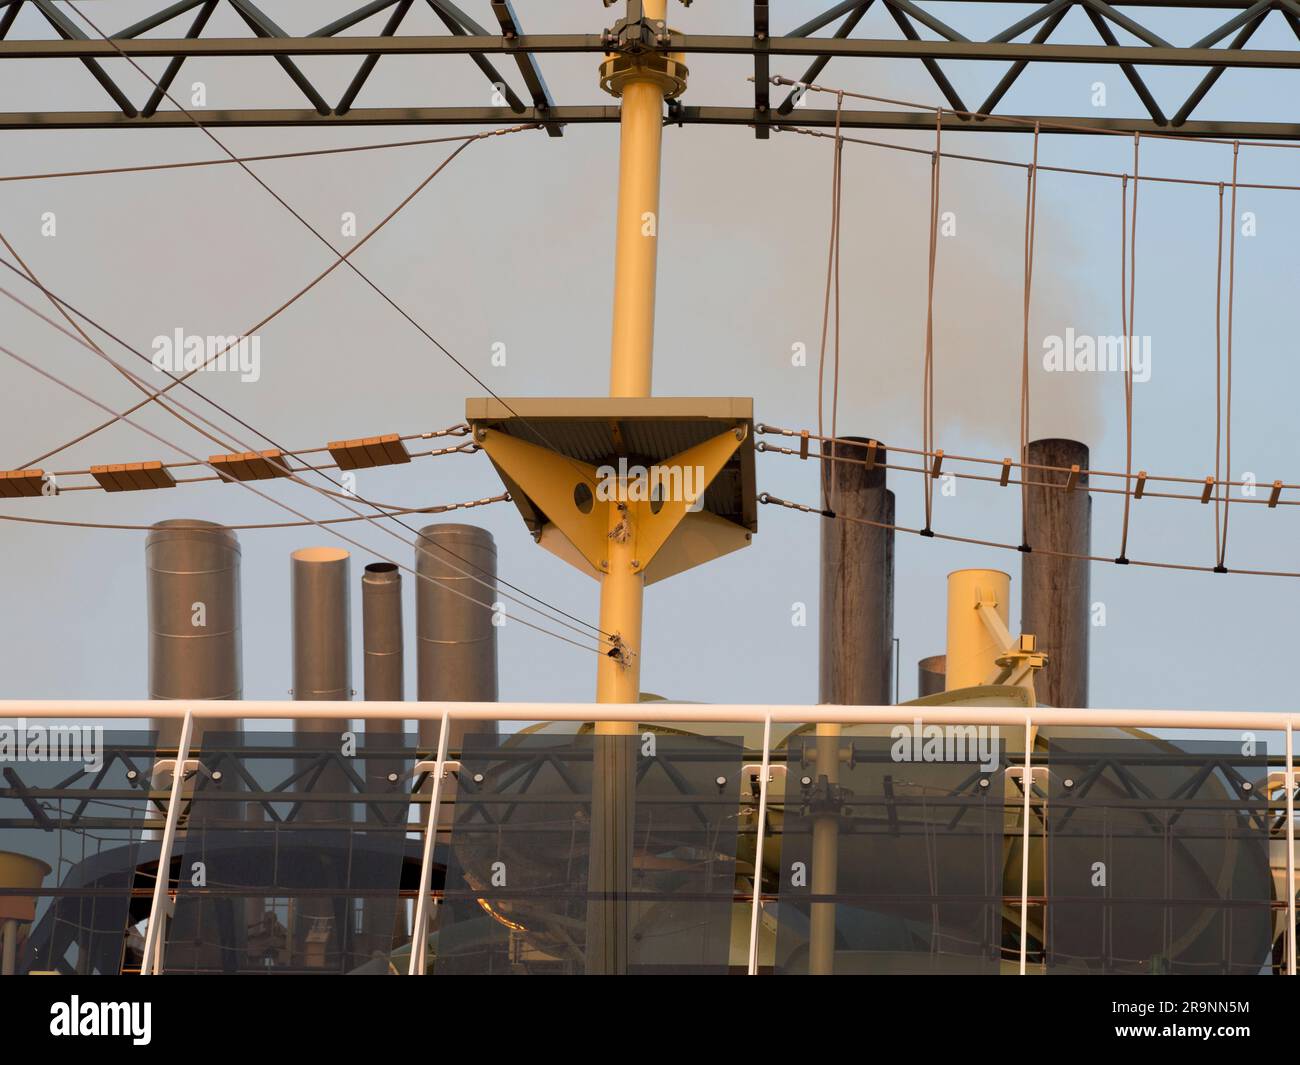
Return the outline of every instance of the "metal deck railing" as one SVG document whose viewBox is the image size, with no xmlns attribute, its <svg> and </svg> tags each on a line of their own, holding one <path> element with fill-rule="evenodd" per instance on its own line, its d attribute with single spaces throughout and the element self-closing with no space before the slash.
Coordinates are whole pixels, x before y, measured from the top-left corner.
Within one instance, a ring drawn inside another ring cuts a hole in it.
<svg viewBox="0 0 1300 1065">
<path fill-rule="evenodd" d="M 437 722 L 437 752 L 414 768 L 428 784 L 408 974 L 425 972 L 435 858 L 446 779 L 461 766 L 462 752 L 448 749 L 453 726 L 487 721 L 503 726 L 543 723 L 623 722 L 690 732 L 691 726 L 750 731 L 754 741 L 736 748 L 744 776 L 756 793 L 738 800 L 754 829 L 753 886 L 750 896 L 746 972 L 760 972 L 760 919 L 773 894 L 763 890 L 764 851 L 774 810 L 781 810 L 787 827 L 801 815 L 812 847 L 838 845 L 841 824 L 847 840 L 853 827 L 897 840 L 906 836 L 914 822 L 897 823 L 896 788 L 912 788 L 911 808 L 927 807 L 919 829 L 927 849 L 942 845 L 935 797 L 890 768 L 879 726 L 923 730 L 934 725 L 973 739 L 978 729 L 993 730 L 998 746 L 996 785 L 998 825 L 983 830 L 988 838 L 1016 840 L 1002 825 L 1002 808 L 1018 816 L 1019 898 L 997 904 L 1018 933 L 1011 950 L 1015 972 L 1036 972 L 1047 909 L 1059 901 L 1063 909 L 1090 905 L 1078 898 L 1055 900 L 1031 868 L 1031 850 L 1039 845 L 1042 868 L 1047 868 L 1048 807 L 1061 841 L 1073 831 L 1108 855 L 1124 846 L 1123 818 L 1147 818 L 1159 847 L 1200 845 L 1174 837 L 1206 811 L 1233 836 L 1237 826 L 1263 844 L 1270 881 L 1268 899 L 1235 897 L 1232 885 L 1170 884 L 1165 897 L 1148 899 L 1169 924 L 1178 906 L 1219 906 L 1226 952 L 1246 904 L 1266 903 L 1272 924 L 1284 913 L 1284 958 L 1276 970 L 1296 974 L 1296 948 L 1293 733 L 1300 714 L 1258 712 L 912 706 L 787 706 L 648 703 L 633 705 L 491 703 L 43 701 L 0 700 L 0 728 L 54 722 L 87 724 L 173 718 L 182 722 L 174 765 L 183 767 L 194 758 L 195 722 L 209 729 L 238 721 L 280 721 L 335 716 L 345 728 L 348 722 Z M 186 803 L 186 772 L 172 772 L 170 787 L 150 796 L 160 813 L 165 810 L 141 973 L 161 973 L 172 861 Z M 796 903 L 808 912 L 810 927 L 834 914 L 835 893 L 818 893 L 816 884 Z M 968 797 L 989 786 L 990 774 L 974 772 L 948 794 L 955 824 Z M 1113 768 L 1120 783 L 1089 811 L 1082 788 Z M 1168 794 L 1160 794 L 1126 760 L 1148 766 L 1158 761 L 1169 782 Z M 1151 758 L 1123 754 L 1136 729 L 1154 745 Z M 494 905 L 488 892 L 477 903 L 508 927 L 512 903 Z M 1059 770 L 1052 780 L 1043 775 L 1054 764 L 1090 764 L 1079 782 Z M 1234 876 L 1259 856 L 1258 847 L 1226 861 L 1226 875 Z M 1217 746 L 1208 754 L 1189 753 L 1188 736 L 1218 738 Z M 796 754 L 807 764 L 819 754 L 830 759 L 797 779 L 791 776 Z M 773 798 L 769 786 L 783 763 L 788 787 L 784 798 Z M 930 930 L 938 952 L 961 937 L 940 932 L 938 916 Z M 1282 751 L 1256 752 L 1256 740 L 1271 733 L 1281 740 Z M 1039 949 L 1030 950 L 1031 908 L 1039 915 Z M 854 734 L 854 726 L 877 726 L 873 743 Z M 1217 781 L 1211 802 L 1197 792 L 1209 780 Z M 943 887 L 930 887 L 930 898 L 937 915 Z M 932 881 L 942 856 L 930 855 L 926 863 Z M 860 784 L 857 794 L 841 785 L 841 764 L 847 782 Z M 1096 746 L 1104 735 L 1120 746 Z M 0 787 L 0 796 L 14 797 L 16 789 Z M 872 791 L 880 779 L 885 790 L 879 797 Z M 1258 876 L 1248 893 L 1261 894 Z M 847 820 L 850 808 L 857 808 L 858 821 Z M 957 761 L 971 764 L 973 749 Z M 833 762 L 838 767 L 828 775 L 820 771 Z M 1177 765 L 1186 776 L 1169 775 Z M 1005 956 L 1007 945 L 994 945 Z"/>
</svg>

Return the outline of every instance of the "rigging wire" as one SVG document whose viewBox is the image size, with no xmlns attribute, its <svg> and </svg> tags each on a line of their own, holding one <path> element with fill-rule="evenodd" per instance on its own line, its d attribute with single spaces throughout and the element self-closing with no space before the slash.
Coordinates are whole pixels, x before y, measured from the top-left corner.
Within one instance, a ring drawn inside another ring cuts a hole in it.
<svg viewBox="0 0 1300 1065">
<path fill-rule="evenodd" d="M 432 579 L 412 568 L 368 547 L 360 542 L 329 526 L 324 525 L 286 503 L 262 491 L 249 482 L 239 481 L 239 485 L 272 504 L 360 549 L 402 569 L 419 579 Z M 22 365 L 87 402 L 106 410 L 112 410 L 108 406 L 55 374 L 46 370 L 5 346 L 0 345 L 0 352 Z M 604 654 L 601 648 L 579 643 L 575 640 L 523 618 L 515 618 L 518 622 L 530 628 L 595 654 Z M 124 416 L 123 421 L 159 442 L 198 462 L 203 460 L 140 423 Z M 490 605 L 482 603 L 473 597 L 441 581 L 434 581 L 456 596 L 490 609 Z"/>
<path fill-rule="evenodd" d="M 448 349 L 349 258 L 359 245 L 352 248 L 346 253 L 340 253 L 334 244 L 252 170 L 248 165 L 239 161 L 237 156 L 229 147 L 146 72 L 136 60 L 125 52 L 117 42 L 103 31 L 71 0 L 66 0 L 69 8 L 79 17 L 124 60 L 155 87 L 156 93 L 173 105 L 205 136 L 233 161 L 335 255 L 341 256 L 341 260 L 382 299 L 477 384 L 507 409 L 514 417 L 520 417 L 509 404 Z M 525 126 L 479 134 L 475 139 L 528 129 L 544 129 L 544 123 L 533 123 Z M 593 488 L 598 487 L 587 470 L 570 457 L 564 456 L 567 460 Z M 521 419 L 551 450 L 563 455 L 541 432 Z M 474 140 L 468 138 L 446 161 L 451 161 Z"/>
<path fill-rule="evenodd" d="M 173 384 L 183 384 L 185 389 L 260 437 L 282 452 L 282 457 L 294 459 L 345 492 L 341 497 L 325 488 L 309 483 L 291 473 L 287 477 L 295 483 L 328 497 L 335 497 L 335 501 L 351 513 L 358 514 L 348 503 L 338 502 L 343 499 L 371 506 L 380 517 L 387 517 L 419 538 L 419 532 L 396 517 L 383 514 L 380 505 L 348 491 L 342 483 L 321 472 L 319 468 L 304 463 L 299 454 L 289 450 L 269 436 L 255 428 L 221 404 L 199 391 L 182 378 L 178 379 L 168 371 L 162 371 L 173 378 Z M 446 565 L 483 586 L 498 592 L 497 584 L 503 585 L 563 616 L 603 636 L 608 636 L 598 628 L 503 579 L 498 575 L 494 583 L 463 570 L 444 559 Z M 91 318 L 40 284 L 15 270 L 18 276 L 39 288 L 55 301 L 134 355 L 152 365 L 152 361 L 144 354 Z M 100 349 L 82 340 L 38 310 L 0 286 L 0 293 L 9 297 L 54 328 L 78 343 L 88 347 L 99 357 L 129 374 L 127 370 Z M 410 541 L 371 518 L 370 523 L 393 536 L 406 546 L 420 550 L 415 541 Z M 526 608 L 534 611 L 567 628 L 573 627 L 506 593 L 500 593 L 505 598 L 518 602 Z M 444 545 L 439 545 L 439 551 L 482 572 L 486 571 Z M 0 265 L 14 268 L 0 257 Z M 247 442 L 241 442 L 241 448 L 247 450 Z M 225 480 L 233 479 L 218 471 Z M 200 465 L 210 465 L 200 461 Z"/>
</svg>

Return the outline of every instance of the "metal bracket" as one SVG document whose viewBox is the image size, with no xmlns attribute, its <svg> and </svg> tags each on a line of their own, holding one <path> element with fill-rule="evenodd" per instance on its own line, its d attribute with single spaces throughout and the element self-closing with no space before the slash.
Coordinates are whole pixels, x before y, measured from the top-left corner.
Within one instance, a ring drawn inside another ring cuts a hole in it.
<svg viewBox="0 0 1300 1065">
<path fill-rule="evenodd" d="M 1045 789 L 1050 777 L 1050 768 L 1045 766 L 1031 766 L 1031 783 Z M 1013 781 L 1020 786 L 1023 795 L 1024 765 L 1010 766 L 1005 771 L 1006 778 L 1009 782 Z"/>
<path fill-rule="evenodd" d="M 152 784 L 154 788 L 160 787 L 165 779 L 175 779 L 176 759 L 160 759 L 154 762 L 151 774 Z M 202 771 L 203 767 L 198 759 L 186 759 L 183 766 L 182 778 L 186 779 Z"/>
<path fill-rule="evenodd" d="M 413 779 L 424 774 L 432 775 L 436 772 L 438 763 L 434 760 L 421 760 L 415 764 L 412 774 Z M 460 761 L 448 760 L 443 763 L 443 770 L 442 779 L 446 779 L 453 774 L 458 774 L 462 767 Z"/>
<path fill-rule="evenodd" d="M 742 779 L 748 779 L 755 796 L 760 793 L 762 782 L 761 778 L 763 767 L 761 763 L 743 764 L 741 772 Z M 787 775 L 788 767 L 783 764 L 768 764 L 768 784 L 773 783 L 778 775 L 784 779 Z"/>
<path fill-rule="evenodd" d="M 645 18 L 642 0 L 629 0 L 625 17 L 617 21 L 612 28 L 606 28 L 602 34 L 602 43 L 612 51 L 627 55 L 638 55 L 653 51 L 656 46 L 667 46 L 671 37 L 665 21 Z"/>
</svg>

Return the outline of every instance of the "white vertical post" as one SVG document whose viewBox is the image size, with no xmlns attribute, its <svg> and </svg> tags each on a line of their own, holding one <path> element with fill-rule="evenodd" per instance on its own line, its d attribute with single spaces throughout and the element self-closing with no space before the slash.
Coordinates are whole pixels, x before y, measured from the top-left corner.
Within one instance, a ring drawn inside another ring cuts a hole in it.
<svg viewBox="0 0 1300 1065">
<path fill-rule="evenodd" d="M 140 975 L 158 975 L 161 971 L 162 931 L 166 913 L 171 859 L 183 798 L 185 766 L 188 759 L 193 727 L 193 713 L 187 709 L 184 717 L 179 741 L 167 814 L 160 851 L 152 903 L 147 929 Z"/>
<path fill-rule="evenodd" d="M 764 720 L 762 764 L 760 774 L 760 788 L 754 863 L 755 872 L 754 876 L 747 975 L 757 975 L 759 956 L 758 934 L 761 906 L 761 880 L 770 761 L 771 731 L 772 719 L 769 711 Z"/>
<path fill-rule="evenodd" d="M 1030 828 L 1030 800 L 1032 784 L 1032 737 L 1031 720 L 1027 714 L 1025 722 L 1025 751 L 1022 786 L 1024 796 L 1023 809 L 1022 858 L 1021 883 L 1019 975 L 1026 975 L 1028 920 L 1028 895 Z"/>
<path fill-rule="evenodd" d="M 1288 720 L 1285 731 L 1286 745 L 1286 763 L 1285 786 L 1286 799 L 1287 891 L 1287 926 L 1286 933 L 1287 955 L 1287 975 L 1296 975 L 1296 907 L 1294 815 L 1293 742 L 1293 724 Z"/>
<path fill-rule="evenodd" d="M 437 833 L 439 801 L 448 747 L 451 713 L 445 712 L 441 721 L 428 816 L 426 827 L 419 890 L 414 919 L 408 975 L 425 975 L 425 957 L 427 946 L 428 907 L 431 888 L 431 869 Z"/>
</svg>

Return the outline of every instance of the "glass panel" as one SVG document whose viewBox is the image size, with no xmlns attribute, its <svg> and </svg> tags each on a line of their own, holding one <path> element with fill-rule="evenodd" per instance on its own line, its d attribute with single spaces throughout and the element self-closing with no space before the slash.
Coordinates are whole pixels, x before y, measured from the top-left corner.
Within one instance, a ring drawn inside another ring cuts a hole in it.
<svg viewBox="0 0 1300 1065">
<path fill-rule="evenodd" d="M 925 726 L 921 733 L 909 724 L 884 735 L 795 735 L 788 743 L 784 807 L 771 812 L 780 858 L 780 886 L 777 907 L 776 970 L 778 974 L 998 972 L 1000 954 L 1005 781 L 1003 747 L 996 728 Z"/>
<path fill-rule="evenodd" d="M 549 735 L 467 736 L 461 759 L 449 862 L 436 939 L 435 973 L 724 973 L 728 970 L 735 876 L 742 748 L 737 739 L 647 733 L 639 736 Z"/>
<path fill-rule="evenodd" d="M 1214 974 L 1259 974 L 1270 965 L 1271 929 L 1267 794 L 1268 766 L 1262 742 L 1251 748 L 1239 739 L 1207 741 L 1130 736 L 1114 737 L 1051 735 L 1043 760 L 1049 768 L 1046 963 L 1052 973 Z"/>
<path fill-rule="evenodd" d="M 155 734 L 146 731 L 108 732 L 97 726 L 0 720 L 0 942 L 9 941 L 0 956 L 12 956 L 17 973 L 117 974 L 123 965 L 131 898 L 149 806 L 147 790 L 155 755 Z M 161 825 L 161 815 L 154 811 L 153 824 Z"/>
<path fill-rule="evenodd" d="M 335 733 L 208 733 L 198 756 L 203 768 L 195 785 L 183 840 L 176 844 L 181 857 L 175 915 L 168 932 L 164 970 L 170 973 L 389 973 L 406 839 L 414 751 L 405 747 L 401 736 L 357 733 L 347 745 Z"/>
</svg>

